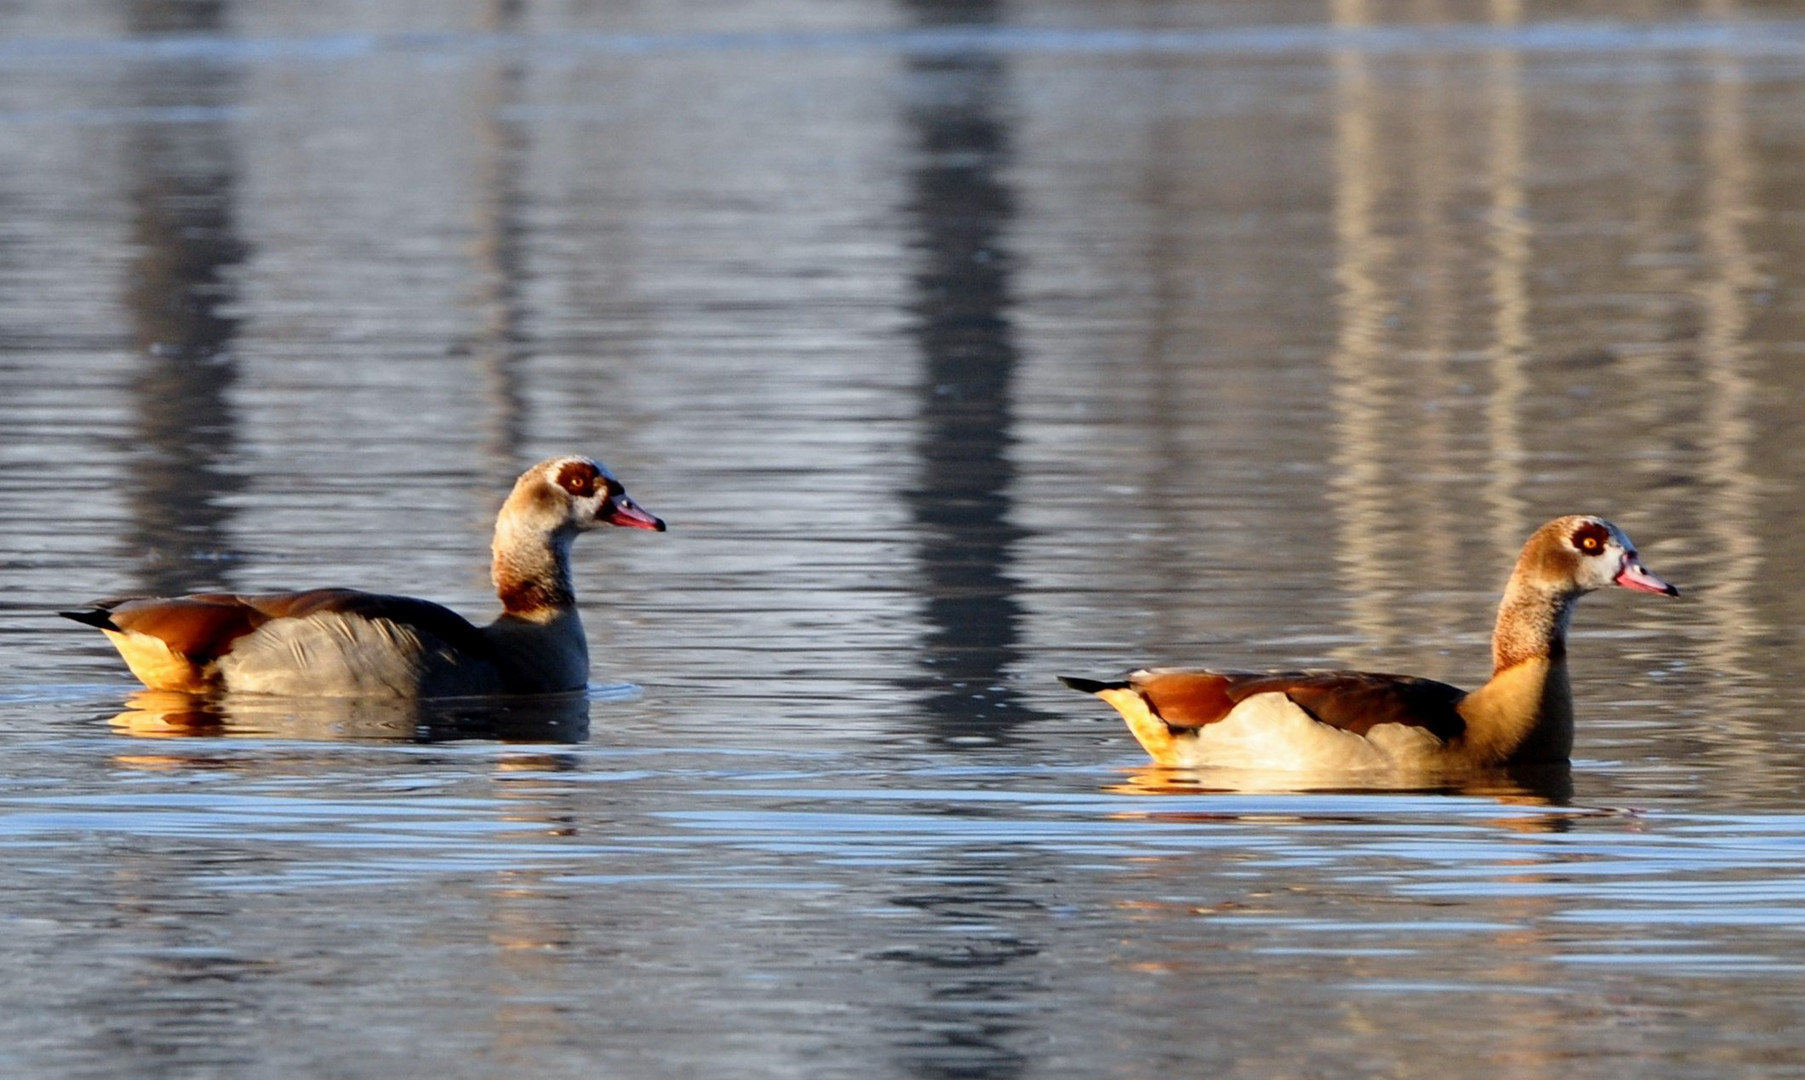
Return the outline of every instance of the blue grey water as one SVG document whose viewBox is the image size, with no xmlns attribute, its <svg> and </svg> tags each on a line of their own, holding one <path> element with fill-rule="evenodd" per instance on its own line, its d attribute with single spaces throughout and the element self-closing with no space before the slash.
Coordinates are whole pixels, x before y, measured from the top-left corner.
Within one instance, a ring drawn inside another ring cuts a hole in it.
<svg viewBox="0 0 1805 1080">
<path fill-rule="evenodd" d="M 610 5 L 517 0 L 13 0 L 0 15 L 0 1075 L 31 1078 L 492 1077 L 1704 1077 L 1805 1075 L 1805 493 L 1805 22 L 1790 3 L 1467 0 L 1199 3 L 812 0 Z M 1412 792 L 1304 790 L 1152 768 L 1112 713 L 1053 680 L 1149 663 L 1358 666 L 1480 681 L 1493 606 L 1519 542 L 1544 518 L 1573 510 L 1611 516 L 1683 598 L 1598 594 L 1580 605 L 1571 652 L 1580 725 L 1571 773 L 1546 784 Z M 361 703 L 193 700 L 141 694 L 102 638 L 49 613 L 105 594 L 342 585 L 419 594 L 486 618 L 488 528 L 506 484 L 530 460 L 572 450 L 603 456 L 671 532 L 589 535 L 576 552 L 595 680 L 587 700 L 425 710 Z"/>
</svg>

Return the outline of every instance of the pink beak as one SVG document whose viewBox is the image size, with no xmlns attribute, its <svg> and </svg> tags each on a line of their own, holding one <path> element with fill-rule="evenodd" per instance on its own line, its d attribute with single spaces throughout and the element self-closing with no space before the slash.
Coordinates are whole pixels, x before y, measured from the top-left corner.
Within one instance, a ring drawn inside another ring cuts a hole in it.
<svg viewBox="0 0 1805 1080">
<path fill-rule="evenodd" d="M 1636 555 L 1632 553 L 1624 559 L 1622 567 L 1614 579 L 1616 584 L 1633 590 L 1678 597 L 1680 591 L 1674 586 L 1664 581 L 1643 567 Z"/>
<path fill-rule="evenodd" d="M 597 516 L 599 520 L 611 525 L 665 532 L 666 526 L 662 520 L 639 507 L 632 499 L 623 493 L 610 498 Z"/>
</svg>

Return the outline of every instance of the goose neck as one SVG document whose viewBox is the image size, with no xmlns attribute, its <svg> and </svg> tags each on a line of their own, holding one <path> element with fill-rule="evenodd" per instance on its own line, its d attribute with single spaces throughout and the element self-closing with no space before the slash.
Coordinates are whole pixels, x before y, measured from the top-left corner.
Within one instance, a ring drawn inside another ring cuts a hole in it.
<svg viewBox="0 0 1805 1080">
<path fill-rule="evenodd" d="M 1570 591 L 1550 589 L 1513 577 L 1501 602 L 1493 634 L 1493 676 L 1535 659 L 1564 661 L 1567 637 L 1573 605 L 1578 594 Z"/>
<path fill-rule="evenodd" d="M 575 606 L 569 558 L 572 536 L 568 530 L 534 533 L 503 521 L 498 523 L 493 548 L 492 579 L 506 614 L 535 621 L 545 621 Z"/>
</svg>

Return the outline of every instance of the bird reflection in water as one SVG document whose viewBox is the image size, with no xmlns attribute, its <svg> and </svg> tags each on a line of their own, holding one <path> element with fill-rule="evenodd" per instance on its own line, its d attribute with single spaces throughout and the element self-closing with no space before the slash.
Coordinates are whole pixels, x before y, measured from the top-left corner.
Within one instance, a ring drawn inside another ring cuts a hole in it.
<svg viewBox="0 0 1805 1080">
<path fill-rule="evenodd" d="M 1393 771 L 1380 771 L 1364 777 L 1359 771 L 1317 776 L 1293 772 L 1220 768 L 1181 769 L 1151 764 L 1129 771 L 1123 782 L 1105 787 L 1111 794 L 1170 796 L 1178 795 L 1201 796 L 1221 794 L 1375 795 L 1445 795 L 1492 799 L 1502 805 L 1564 807 L 1570 805 L 1573 793 L 1571 767 L 1566 761 L 1511 768 L 1455 772 L 1420 770 L 1403 775 Z"/>
<path fill-rule="evenodd" d="M 586 691 L 528 696 L 423 699 L 363 698 L 325 699 L 242 694 L 198 695 L 170 691 L 142 690 L 127 697 L 126 708 L 108 722 L 120 734 L 144 738 L 214 737 L 255 737 L 312 740 L 434 743 L 460 740 L 576 744 L 588 738 L 590 694 Z"/>
</svg>

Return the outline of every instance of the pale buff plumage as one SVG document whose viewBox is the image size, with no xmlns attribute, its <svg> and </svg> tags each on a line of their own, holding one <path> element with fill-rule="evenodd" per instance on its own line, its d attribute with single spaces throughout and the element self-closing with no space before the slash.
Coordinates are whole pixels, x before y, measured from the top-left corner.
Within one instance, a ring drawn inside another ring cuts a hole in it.
<svg viewBox="0 0 1805 1080">
<path fill-rule="evenodd" d="M 521 475 L 497 517 L 491 573 L 504 610 L 496 620 L 481 628 L 431 601 L 338 589 L 250 595 L 205 594 L 108 600 L 65 616 L 103 630 L 136 676 L 151 689 L 191 692 L 216 690 L 325 697 L 385 696 L 424 697 L 501 693 L 545 693 L 581 689 L 589 677 L 586 640 L 576 608 L 569 563 L 570 545 L 578 533 L 606 524 L 662 531 L 663 522 L 639 508 L 605 467 L 586 457 L 562 457 L 541 462 Z"/>
<path fill-rule="evenodd" d="M 1101 697 L 1121 714 L 1136 738 L 1158 763 L 1177 767 L 1221 767 L 1322 772 L 1386 769 L 1468 769 L 1566 761 L 1573 745 L 1573 708 L 1566 661 L 1566 640 L 1573 604 L 1582 594 L 1613 583 L 1639 591 L 1677 595 L 1677 589 L 1645 570 L 1627 535 L 1603 518 L 1577 515 L 1554 519 L 1527 540 L 1505 589 L 1493 635 L 1493 677 L 1470 694 L 1431 680 L 1356 672 L 1250 673 L 1147 669 L 1117 681 L 1065 679 L 1068 684 Z"/>
</svg>

